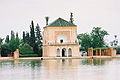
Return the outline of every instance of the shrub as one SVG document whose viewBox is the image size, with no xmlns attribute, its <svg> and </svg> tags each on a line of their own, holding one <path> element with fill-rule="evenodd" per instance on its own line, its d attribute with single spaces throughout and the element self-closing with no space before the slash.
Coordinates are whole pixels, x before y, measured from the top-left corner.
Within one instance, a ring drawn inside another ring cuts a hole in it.
<svg viewBox="0 0 120 80">
<path fill-rule="evenodd" d="M 42 48 L 39 48 L 39 52 L 38 56 L 41 57 L 42 57 L 42 52 L 43 52 Z"/>
<path fill-rule="evenodd" d="M 120 46 L 116 47 L 113 48 L 116 49 L 118 55 L 119 53 L 120 55 Z"/>
<path fill-rule="evenodd" d="M 9 41 L 8 45 L 11 51 L 12 52 L 13 52 L 17 49 L 18 49 L 21 42 L 20 39 L 16 38 L 17 39 L 13 39 Z"/>
<path fill-rule="evenodd" d="M 11 51 L 11 50 L 8 44 L 4 44 L 3 46 L 2 44 L 1 56 L 3 57 L 7 57 L 9 53 L 10 55 Z"/>
<path fill-rule="evenodd" d="M 29 44 L 25 43 L 19 46 L 20 54 L 33 54 L 33 49 Z"/>
<path fill-rule="evenodd" d="M 23 57 L 38 57 L 38 54 L 21 54 L 18 56 Z"/>
</svg>

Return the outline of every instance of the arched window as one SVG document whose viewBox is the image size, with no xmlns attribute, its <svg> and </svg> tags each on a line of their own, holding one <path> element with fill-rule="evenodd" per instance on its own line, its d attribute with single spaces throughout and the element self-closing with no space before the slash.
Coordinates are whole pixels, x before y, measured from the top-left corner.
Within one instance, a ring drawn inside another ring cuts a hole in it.
<svg viewBox="0 0 120 80">
<path fill-rule="evenodd" d="M 60 57 L 60 49 L 58 47 L 57 52 L 57 57 Z"/>
<path fill-rule="evenodd" d="M 70 47 L 68 50 L 68 57 L 71 57 L 72 55 L 72 49 Z"/>
<path fill-rule="evenodd" d="M 62 34 L 63 35 L 59 35 L 57 38 L 57 42 L 59 43 L 62 43 L 67 42 L 67 36 Z"/>
</svg>

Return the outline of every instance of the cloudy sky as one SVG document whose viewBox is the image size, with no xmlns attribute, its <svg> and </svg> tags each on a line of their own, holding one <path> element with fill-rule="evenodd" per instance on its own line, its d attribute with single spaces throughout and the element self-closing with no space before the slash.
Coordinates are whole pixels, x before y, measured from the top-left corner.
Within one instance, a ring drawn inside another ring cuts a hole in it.
<svg viewBox="0 0 120 80">
<path fill-rule="evenodd" d="M 42 29 L 45 25 L 45 21 L 44 17 L 47 16 L 49 16 L 50 17 L 49 22 L 51 22 L 60 17 L 65 19 L 69 21 L 70 13 L 71 12 L 75 13 L 74 14 L 74 22 L 78 27 L 78 33 L 90 32 L 93 27 L 101 27 L 106 30 L 107 30 L 110 35 L 106 37 L 107 42 L 108 41 L 111 41 L 114 37 L 114 35 L 118 35 L 119 40 L 120 38 L 120 28 L 119 30 L 120 24 L 120 5 L 120 0 L 0 0 L 0 37 L 4 37 L 8 34 L 10 34 L 10 31 L 13 30 L 16 32 L 19 32 L 19 34 L 22 34 L 22 31 L 29 31 L 29 26 L 31 22 L 32 19 L 36 25 L 38 22 L 41 28 Z"/>
</svg>

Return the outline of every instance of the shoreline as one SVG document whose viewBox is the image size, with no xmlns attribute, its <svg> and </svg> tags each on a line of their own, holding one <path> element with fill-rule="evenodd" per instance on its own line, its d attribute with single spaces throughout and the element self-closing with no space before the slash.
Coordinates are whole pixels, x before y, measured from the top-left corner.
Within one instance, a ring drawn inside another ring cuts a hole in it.
<svg viewBox="0 0 120 80">
<path fill-rule="evenodd" d="M 87 56 L 73 57 L 22 57 L 15 59 L 12 57 L 0 57 L 0 61 L 5 60 L 50 60 L 63 59 L 94 59 L 101 58 L 102 59 L 107 58 L 105 59 L 110 58 L 120 58 L 120 55 L 116 56 L 112 57 L 114 56 Z"/>
</svg>

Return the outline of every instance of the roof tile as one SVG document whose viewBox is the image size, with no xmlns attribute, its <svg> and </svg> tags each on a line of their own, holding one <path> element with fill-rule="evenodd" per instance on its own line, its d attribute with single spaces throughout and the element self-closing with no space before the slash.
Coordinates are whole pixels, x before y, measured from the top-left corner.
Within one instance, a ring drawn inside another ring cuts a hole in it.
<svg viewBox="0 0 120 80">
<path fill-rule="evenodd" d="M 47 26 L 49 27 L 53 27 L 66 26 L 76 26 L 76 25 L 65 20 L 61 18 L 59 18 L 53 22 Z"/>
</svg>

